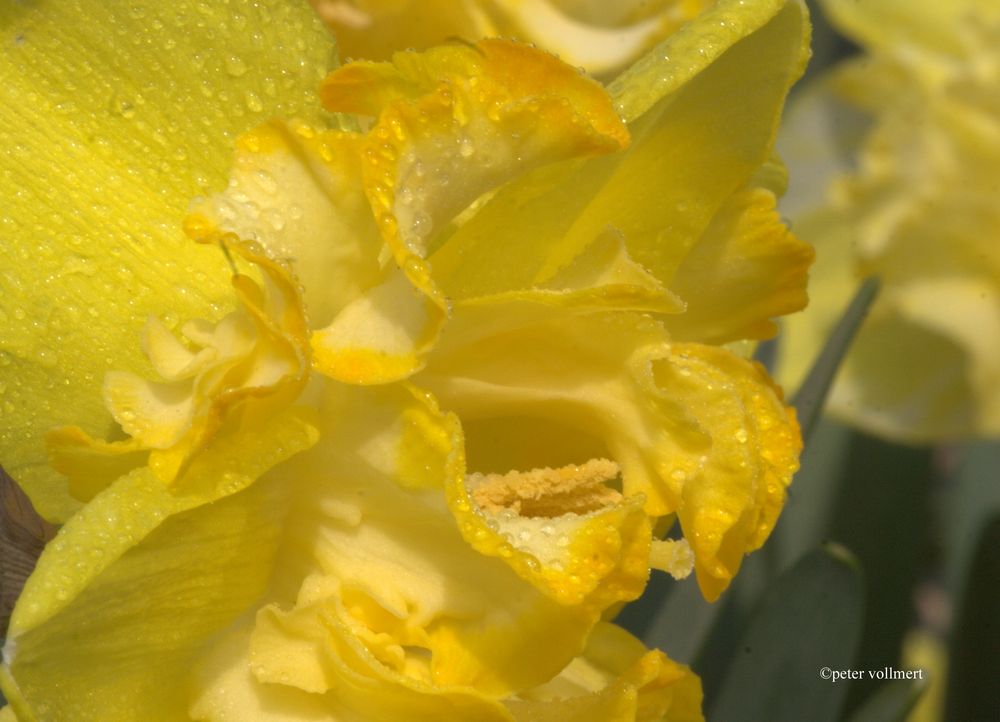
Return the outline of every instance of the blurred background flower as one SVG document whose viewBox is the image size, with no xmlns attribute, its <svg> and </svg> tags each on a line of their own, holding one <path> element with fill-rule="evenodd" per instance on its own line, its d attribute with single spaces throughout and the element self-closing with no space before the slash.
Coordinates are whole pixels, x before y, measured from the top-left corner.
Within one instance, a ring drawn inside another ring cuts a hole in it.
<svg viewBox="0 0 1000 722">
<path fill-rule="evenodd" d="M 782 146 L 800 181 L 782 209 L 792 218 L 796 231 L 817 247 L 818 261 L 812 276 L 810 310 L 789 318 L 779 351 L 781 379 L 794 389 L 859 279 L 872 274 L 882 278 L 882 292 L 845 363 L 828 401 L 831 414 L 887 438 L 917 442 L 1000 435 L 1000 396 L 994 392 L 1000 373 L 1000 215 L 996 201 L 1000 178 L 1000 6 L 991 2 L 903 3 L 881 0 L 862 3 L 832 0 L 822 6 L 838 29 L 863 48 L 859 54 L 839 64 L 801 95 L 785 129 Z"/>
</svg>

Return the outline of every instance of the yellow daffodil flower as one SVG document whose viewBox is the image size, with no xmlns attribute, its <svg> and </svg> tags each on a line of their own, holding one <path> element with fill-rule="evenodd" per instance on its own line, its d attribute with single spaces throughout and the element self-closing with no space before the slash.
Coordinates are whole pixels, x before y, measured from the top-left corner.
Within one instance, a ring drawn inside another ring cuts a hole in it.
<svg viewBox="0 0 1000 722">
<path fill-rule="evenodd" d="M 455 44 L 337 68 L 320 86 L 325 115 L 304 92 L 332 52 L 303 7 L 249 0 L 214 10 L 202 4 L 133 3 L 123 16 L 94 3 L 8 9 L 2 18 L 4 92 L 39 109 L 36 124 L 5 110 L 18 134 L 3 181 L 14 195 L 10 270 L 17 295 L 2 308 L 21 322 L 3 350 L 15 369 L 18 431 L 6 426 L 2 459 L 46 517 L 65 523 L 44 552 L 11 617 L 0 680 L 18 721 L 51 720 L 582 720 L 700 720 L 701 684 L 692 673 L 603 620 L 644 588 L 651 564 L 681 577 L 693 569 L 705 596 L 715 599 L 776 522 L 801 444 L 793 414 L 762 369 L 720 344 L 769 336 L 773 317 L 801 307 L 811 250 L 786 232 L 774 210 L 784 177 L 770 150 L 784 95 L 804 65 L 807 24 L 800 2 L 719 2 L 605 89 L 546 53 L 509 41 Z M 37 280 L 49 272 L 102 320 L 85 332 L 59 319 L 65 302 Z M 237 146 L 226 186 L 217 166 L 230 136 Z M 143 62 L 149 45 L 191 52 Z M 676 517 L 684 539 L 655 536 Z M 78 103 L 66 119 L 55 108 L 63 95 Z M 169 220 L 200 244 L 180 245 Z M 53 173 L 31 172 L 40 156 Z M 55 182 L 70 201 L 46 192 Z"/>
<path fill-rule="evenodd" d="M 704 0 L 630 0 L 612 3 L 588 0 L 311 0 L 317 12 L 334 32 L 345 57 L 387 60 L 400 49 L 423 49 L 457 38 L 473 41 L 486 37 L 503 36 L 535 43 L 557 54 L 567 63 L 583 67 L 593 76 L 610 78 L 634 62 L 658 42 L 698 15 L 709 3 Z"/>
<path fill-rule="evenodd" d="M 824 5 L 837 26 L 867 49 L 863 56 L 848 62 L 805 97 L 789 134 L 787 152 L 793 163 L 811 157 L 817 168 L 833 169 L 838 179 L 817 198 L 803 198 L 792 213 L 797 233 L 818 247 L 810 310 L 790 318 L 782 342 L 782 380 L 794 388 L 860 278 L 875 273 L 883 279 L 882 290 L 839 375 L 828 404 L 833 413 L 872 432 L 910 442 L 1000 434 L 1000 400 L 994 390 L 1000 374 L 1000 216 L 995 200 L 1000 176 L 1000 13 L 996 3 L 973 0 L 952 3 L 830 0 Z M 841 153 L 854 145 L 856 168 L 817 152 L 818 122 L 827 122 L 836 111 Z M 863 135 L 843 133 L 848 108 L 871 117 L 871 127 Z"/>
</svg>

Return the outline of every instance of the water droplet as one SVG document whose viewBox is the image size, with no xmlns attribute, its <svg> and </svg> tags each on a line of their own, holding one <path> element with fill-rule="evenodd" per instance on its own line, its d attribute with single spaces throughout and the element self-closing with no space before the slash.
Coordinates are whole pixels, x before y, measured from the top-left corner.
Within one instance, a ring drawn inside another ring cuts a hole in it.
<svg viewBox="0 0 1000 722">
<path fill-rule="evenodd" d="M 413 234 L 419 239 L 422 239 L 429 235 L 431 228 L 431 220 L 427 213 L 419 210 L 413 217 L 411 226 Z"/>
<path fill-rule="evenodd" d="M 257 113 L 264 111 L 264 105 L 259 95 L 253 91 L 247 91 L 245 97 L 245 103 L 246 107 L 250 112 Z"/>
<path fill-rule="evenodd" d="M 225 69 L 228 74 L 234 77 L 239 77 L 243 75 L 247 72 L 247 66 L 244 60 L 237 55 L 231 54 L 225 58 Z"/>
</svg>

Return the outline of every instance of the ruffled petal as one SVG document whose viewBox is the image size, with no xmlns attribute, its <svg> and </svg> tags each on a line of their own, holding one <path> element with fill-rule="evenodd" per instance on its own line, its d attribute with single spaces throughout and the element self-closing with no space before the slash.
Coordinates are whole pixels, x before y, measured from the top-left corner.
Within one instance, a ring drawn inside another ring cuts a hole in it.
<svg viewBox="0 0 1000 722">
<path fill-rule="evenodd" d="M 438 688 L 418 682 L 386 667 L 365 645 L 345 618 L 350 617 L 333 598 L 327 605 L 318 604 L 286 612 L 268 606 L 257 615 L 255 627 L 237 630 L 218 643 L 198 671 L 200 689 L 190 709 L 191 717 L 208 722 L 294 722 L 308 718 L 344 720 L 376 719 L 433 722 L 446 719 L 458 722 L 513 722 L 501 704 L 468 688 Z"/>
<path fill-rule="evenodd" d="M 272 116 L 319 117 L 315 86 L 327 69 L 334 45 L 308 7 L 276 1 L 236 0 L 225 6 L 184 1 L 168 4 L 138 0 L 126 7 L 88 0 L 76 3 L 3 3 L 0 13 L 3 52 L 0 58 L 0 185 L 4 198 L 0 260 L 5 270 L 0 286 L 0 363 L 6 383 L 3 399 L 4 467 L 23 485 L 43 517 L 64 520 L 80 505 L 65 492 L 65 481 L 48 467 L 41 434 L 55 426 L 77 422 L 91 435 L 105 435 L 112 422 L 100 399 L 100 378 L 109 366 L 142 374 L 148 367 L 134 340 L 150 315 L 169 307 L 176 318 L 203 316 L 216 320 L 232 308 L 228 269 L 218 251 L 191 246 L 179 229 L 189 198 L 224 183 L 232 155 L 231 137 Z"/>
<path fill-rule="evenodd" d="M 782 104 L 788 88 L 802 70 L 809 29 L 799 3 L 741 3 L 723 1 L 685 26 L 610 86 L 609 91 L 628 123 L 633 141 L 628 150 L 603 158 L 566 162 L 541 169 L 502 188 L 458 228 L 432 257 L 435 277 L 451 298 L 458 299 L 536 287 L 553 278 L 609 227 L 621 236 L 631 258 L 670 289 L 683 260 L 716 223 L 766 230 L 768 244 L 783 250 L 787 233 L 777 222 L 760 224 L 760 211 L 751 204 L 740 205 L 747 217 L 734 220 L 727 202 L 736 190 L 753 182 L 760 166 L 768 160 Z M 788 263 L 789 273 L 802 275 L 801 263 Z"/>
<path fill-rule="evenodd" d="M 654 518 L 676 512 L 692 549 L 699 583 L 707 598 L 715 599 L 739 568 L 743 555 L 761 546 L 781 509 L 801 445 L 793 411 L 784 406 L 780 393 L 761 368 L 718 347 L 670 342 L 661 325 L 632 313 L 605 311 L 585 303 L 571 303 L 554 292 L 538 292 L 479 299 L 456 305 L 455 314 L 427 368 L 414 378 L 464 420 L 471 470 L 487 473 L 582 462 L 591 458 L 609 457 L 621 466 L 622 488 L 627 499 L 643 494 L 646 512 Z M 544 446 L 530 440 L 544 434 Z"/>
<path fill-rule="evenodd" d="M 324 101 L 330 110 L 374 116 L 376 122 L 365 133 L 322 131 L 306 125 L 272 123 L 241 137 L 236 166 L 227 191 L 195 205 L 187 224 L 188 233 L 200 241 L 224 231 L 261 242 L 273 256 L 290 258 L 305 288 L 313 334 L 314 364 L 323 373 L 349 383 L 383 383 L 403 378 L 421 366 L 447 314 L 447 304 L 424 259 L 429 244 L 478 197 L 529 169 L 568 157 L 616 150 L 628 143 L 628 135 L 599 85 L 542 51 L 495 39 L 473 47 L 457 45 L 416 53 L 396 53 L 392 63 L 354 63 L 331 74 L 322 86 Z"/>
<path fill-rule="evenodd" d="M 85 500 L 116 478 L 112 473 L 122 472 L 141 459 L 141 451 L 149 451 L 149 465 L 165 483 L 172 483 L 187 461 L 212 439 L 231 409 L 250 399 L 266 399 L 266 408 L 294 399 L 306 382 L 309 366 L 307 330 L 298 293 L 285 268 L 230 238 L 226 247 L 260 271 L 263 289 L 246 275 L 234 275 L 233 285 L 242 307 L 214 325 L 189 323 L 184 326 L 194 350 L 169 337 L 161 322 L 147 323 L 144 346 L 154 366 L 163 370 L 176 380 L 153 382 L 125 372 L 109 372 L 105 379 L 104 396 L 109 409 L 129 439 L 115 443 L 95 440 L 78 427 L 64 427 L 49 433 L 46 438 L 55 468 L 69 477 L 70 491 Z M 258 413 L 252 403 L 242 410 L 249 414 Z"/>
<path fill-rule="evenodd" d="M 685 410 L 691 432 L 696 432 L 707 444 L 700 455 L 696 452 L 698 442 L 691 438 L 684 454 L 659 455 L 662 472 L 682 498 L 675 509 L 695 557 L 695 570 L 700 588 L 707 599 L 714 601 L 735 576 L 746 554 L 761 547 L 770 534 L 785 502 L 787 488 L 797 467 L 802 442 L 794 410 L 783 405 L 781 389 L 774 385 L 762 367 L 717 347 L 694 344 L 673 344 L 669 355 L 654 362 L 654 376 L 662 395 Z"/>
<path fill-rule="evenodd" d="M 777 333 L 777 324 L 771 319 L 803 309 L 807 303 L 806 284 L 814 255 L 813 248 L 790 233 L 778 215 L 774 192 L 758 187 L 749 187 L 736 192 L 724 203 L 708 228 L 680 265 L 671 284 L 671 290 L 686 303 L 685 313 L 664 321 L 673 338 L 680 340 L 719 344 L 741 339 L 768 339 Z"/>
</svg>

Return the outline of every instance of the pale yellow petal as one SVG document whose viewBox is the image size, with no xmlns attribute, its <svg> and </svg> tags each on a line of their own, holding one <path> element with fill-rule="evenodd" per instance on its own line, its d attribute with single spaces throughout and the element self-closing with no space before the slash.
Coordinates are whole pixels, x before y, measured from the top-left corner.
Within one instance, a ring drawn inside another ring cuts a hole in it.
<svg viewBox="0 0 1000 722">
<path fill-rule="evenodd" d="M 316 442 L 316 432 L 305 413 L 292 411 L 274 416 L 265 424 L 220 436 L 211 449 L 198 457 L 178 483 L 179 494 L 173 493 L 145 467 L 114 482 L 73 517 L 46 548 L 13 613 L 4 651 L 4 694 L 41 719 L 71 719 L 83 722 L 130 722 L 140 719 L 185 719 L 191 667 L 205 642 L 244 613 L 268 585 L 287 507 L 286 485 L 259 478 L 276 464 Z"/>
</svg>

